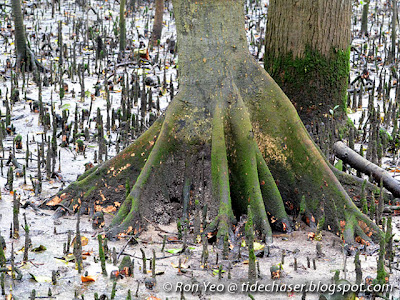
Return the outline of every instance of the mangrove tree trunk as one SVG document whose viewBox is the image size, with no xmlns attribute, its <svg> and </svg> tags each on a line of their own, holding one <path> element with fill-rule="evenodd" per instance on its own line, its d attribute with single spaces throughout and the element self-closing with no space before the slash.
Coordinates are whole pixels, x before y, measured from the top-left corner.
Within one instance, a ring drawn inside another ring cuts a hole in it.
<svg viewBox="0 0 400 300">
<path fill-rule="evenodd" d="M 313 1 L 305 0 L 271 0 L 268 10 L 268 17 L 266 33 L 265 62 L 265 68 L 286 94 L 295 106 L 303 122 L 308 123 L 316 117 L 322 117 L 329 114 L 329 110 L 335 110 L 335 117 L 344 116 L 346 105 L 345 99 L 349 72 L 351 1 L 343 0 L 324 1 L 320 0 Z"/>
<path fill-rule="evenodd" d="M 249 52 L 244 27 L 244 9 L 241 0 L 173 0 L 179 49 L 180 89 L 163 116 L 135 142 L 111 160 L 89 171 L 68 187 L 50 200 L 46 205 L 55 206 L 60 202 L 76 211 L 81 207 L 81 211 L 113 210 L 119 209 L 109 228 L 108 236 L 115 236 L 119 233 L 138 232 L 144 218 L 160 223 L 167 223 L 181 217 L 191 219 L 198 204 L 204 208 L 208 207 L 206 230 L 218 230 L 218 237 L 224 237 L 231 232 L 232 224 L 251 207 L 255 228 L 258 233 L 268 239 L 272 237 L 272 228 L 288 232 L 293 227 L 287 213 L 295 215 L 301 210 L 309 224 L 317 223 L 351 241 L 357 236 L 367 239 L 381 235 L 377 226 L 358 210 L 336 178 L 325 159 L 306 131 L 294 107 L 276 83 L 254 59 Z M 127 197 L 124 186 L 127 179 L 132 187 Z"/>
<path fill-rule="evenodd" d="M 28 45 L 26 40 L 25 29 L 23 22 L 23 17 L 21 5 L 21 0 L 11 0 L 12 11 L 12 15 L 15 29 L 15 36 L 16 58 L 16 66 L 19 70 L 24 63 L 25 65 L 25 70 L 34 72 L 35 79 L 37 79 L 36 72 L 38 69 L 43 70 L 42 66 L 35 58 Z"/>
<path fill-rule="evenodd" d="M 155 13 L 153 27 L 151 38 L 151 44 L 152 46 L 156 46 L 158 42 L 161 38 L 163 21 L 164 5 L 164 0 L 155 0 Z"/>
</svg>

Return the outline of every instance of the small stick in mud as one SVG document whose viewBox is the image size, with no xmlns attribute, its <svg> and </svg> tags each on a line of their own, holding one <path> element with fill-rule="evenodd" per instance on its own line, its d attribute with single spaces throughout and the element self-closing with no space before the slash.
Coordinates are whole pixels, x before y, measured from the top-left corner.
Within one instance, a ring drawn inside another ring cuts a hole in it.
<svg viewBox="0 0 400 300">
<path fill-rule="evenodd" d="M 386 235 L 385 240 L 386 238 L 386 259 L 390 261 L 388 262 L 393 262 L 394 255 L 393 250 L 393 236 L 394 236 L 392 232 L 393 231 L 392 226 L 392 217 L 390 216 L 388 216 L 387 222 Z"/>
<path fill-rule="evenodd" d="M 7 173 L 7 181 L 6 185 L 9 190 L 12 191 L 13 191 L 14 172 L 14 170 L 12 166 L 9 166 L 9 169 Z"/>
<path fill-rule="evenodd" d="M 178 236 L 178 240 L 182 240 L 183 235 L 182 232 L 182 228 L 181 221 L 182 220 L 178 219 L 177 224 Z"/>
<path fill-rule="evenodd" d="M 179 259 L 178 262 L 178 275 L 181 275 L 182 274 L 181 269 L 182 262 L 180 257 Z"/>
<path fill-rule="evenodd" d="M 112 252 L 112 261 L 114 266 L 116 266 L 118 262 L 117 256 L 116 249 L 117 248 L 113 247 Z"/>
<path fill-rule="evenodd" d="M 377 219 L 376 222 L 378 226 L 381 223 L 382 219 L 384 205 L 383 190 L 383 180 L 381 177 L 380 184 L 380 192 L 378 200 L 378 207 L 376 211 L 376 215 Z M 383 230 L 385 229 L 384 227 Z"/>
<path fill-rule="evenodd" d="M 307 257 L 307 268 L 310 268 L 310 259 L 311 258 Z"/>
<path fill-rule="evenodd" d="M 27 223 L 26 216 L 25 212 L 23 215 L 24 219 L 24 224 L 25 238 L 24 253 L 23 257 L 23 261 L 28 261 L 28 251 L 30 242 L 29 231 L 29 227 Z"/>
<path fill-rule="evenodd" d="M 360 254 L 360 253 L 359 249 L 356 253 L 354 261 L 355 266 L 356 280 L 356 285 L 360 285 L 362 281 L 362 272 L 361 263 L 359 258 Z"/>
<path fill-rule="evenodd" d="M 98 237 L 99 251 L 99 255 L 101 263 L 102 273 L 105 276 L 107 276 L 107 273 L 105 261 L 105 257 L 103 245 L 102 241 L 102 237 L 99 233 Z"/>
<path fill-rule="evenodd" d="M 4 250 L 6 246 L 4 238 L 3 238 L 0 233 L 0 267 L 5 267 L 6 261 Z"/>
<path fill-rule="evenodd" d="M 52 284 L 55 285 L 57 284 L 57 273 L 54 269 L 52 272 Z"/>
<path fill-rule="evenodd" d="M 153 251 L 152 267 L 152 278 L 156 278 L 156 273 L 155 269 L 156 261 L 156 256 L 154 248 L 152 251 Z"/>
<path fill-rule="evenodd" d="M 140 285 L 140 283 L 141 282 L 137 281 L 137 288 L 135 293 L 135 297 L 138 298 L 138 294 Z"/>
<path fill-rule="evenodd" d="M 184 253 L 186 251 L 187 247 L 187 241 L 188 230 L 187 228 L 188 226 L 185 221 L 184 231 L 183 238 L 183 242 L 182 251 L 180 252 Z"/>
<path fill-rule="evenodd" d="M 0 274 L 0 278 L 1 294 L 4 295 L 5 295 L 5 277 L 4 273 L 2 273 Z"/>
<path fill-rule="evenodd" d="M 161 254 L 162 252 L 165 256 L 164 252 L 166 241 L 166 235 L 164 235 L 163 238 L 163 242 L 161 250 Z"/>
<path fill-rule="evenodd" d="M 26 167 L 27 166 L 23 165 L 23 170 L 24 184 L 25 186 L 27 184 L 26 177 Z"/>
<path fill-rule="evenodd" d="M 14 191 L 13 194 L 13 237 L 14 239 L 18 239 L 19 237 L 19 220 L 18 218 L 20 206 L 19 197 L 16 196 L 16 191 Z"/>
<path fill-rule="evenodd" d="M 207 218 L 208 206 L 206 203 L 203 207 L 202 214 L 202 224 L 203 228 L 206 228 L 207 222 Z"/>
<path fill-rule="evenodd" d="M 360 200 L 361 208 L 362 208 L 362 212 L 367 215 L 368 213 L 368 205 L 366 195 L 365 189 L 367 182 L 367 180 L 365 179 L 362 184 Z"/>
<path fill-rule="evenodd" d="M 322 245 L 319 241 L 316 245 L 316 256 L 319 258 L 323 256 L 322 249 Z"/>
<path fill-rule="evenodd" d="M 313 269 L 316 270 L 316 260 L 317 259 L 313 258 Z"/>
<path fill-rule="evenodd" d="M 31 294 L 29 299 L 31 300 L 35 300 L 36 298 L 36 290 L 34 289 L 32 289 Z"/>
<path fill-rule="evenodd" d="M 11 245 L 11 274 L 12 282 L 12 286 L 16 286 L 14 284 L 15 271 L 15 267 L 14 252 L 14 242 L 12 242 Z"/>
<path fill-rule="evenodd" d="M 66 254 L 68 254 L 70 252 L 71 236 L 71 231 L 68 231 L 67 240 L 66 250 Z"/>
<path fill-rule="evenodd" d="M 339 279 L 340 274 L 340 270 L 336 270 L 334 275 L 332 279 L 334 281 L 332 282 L 337 282 L 340 278 Z"/>
<path fill-rule="evenodd" d="M 209 254 L 208 249 L 208 243 L 207 238 L 204 234 L 202 240 L 203 246 L 201 258 L 201 262 L 206 270 L 208 258 Z"/>
<path fill-rule="evenodd" d="M 193 232 L 194 234 L 193 238 L 195 244 L 196 243 L 199 235 L 200 235 L 201 224 L 200 217 L 200 208 L 199 201 L 197 198 L 195 201 L 195 214 L 193 222 Z"/>
<path fill-rule="evenodd" d="M 116 291 L 116 286 L 117 282 L 115 281 L 114 280 L 111 293 L 111 297 L 109 298 L 114 299 L 115 299 Z"/>
<path fill-rule="evenodd" d="M 110 254 L 110 248 L 108 248 L 108 239 L 105 237 L 103 241 L 104 241 L 103 243 L 104 253 L 106 254 Z"/>
<path fill-rule="evenodd" d="M 143 274 L 147 274 L 146 263 L 146 256 L 144 251 L 141 247 L 140 250 L 142 254 L 142 268 Z"/>
<path fill-rule="evenodd" d="M 80 232 L 80 214 L 79 210 L 77 214 L 76 233 L 74 247 L 74 252 L 76 264 L 78 271 L 79 275 L 81 273 L 83 264 L 82 263 L 82 244 Z"/>
<path fill-rule="evenodd" d="M 58 173 L 61 173 L 61 150 L 59 150 L 59 155 L 58 156 L 59 160 L 59 164 Z"/>
</svg>

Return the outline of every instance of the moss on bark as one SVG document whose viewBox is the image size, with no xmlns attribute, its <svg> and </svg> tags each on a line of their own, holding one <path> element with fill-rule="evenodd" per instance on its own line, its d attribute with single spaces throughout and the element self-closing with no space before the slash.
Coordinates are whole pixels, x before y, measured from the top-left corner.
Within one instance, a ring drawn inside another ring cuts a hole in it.
<svg viewBox="0 0 400 300">
<path fill-rule="evenodd" d="M 330 110 L 334 110 L 334 116 L 337 118 L 344 118 L 346 113 L 347 104 L 346 100 L 347 94 L 347 81 L 349 72 L 350 46 L 346 51 L 333 49 L 328 57 L 306 45 L 304 54 L 300 57 L 294 57 L 293 53 L 283 53 L 276 58 L 274 54 L 267 52 L 265 55 L 265 68 L 282 89 L 294 105 L 303 121 L 307 123 L 315 117 L 322 117 L 330 114 Z M 338 104 L 338 108 L 334 109 Z"/>
</svg>

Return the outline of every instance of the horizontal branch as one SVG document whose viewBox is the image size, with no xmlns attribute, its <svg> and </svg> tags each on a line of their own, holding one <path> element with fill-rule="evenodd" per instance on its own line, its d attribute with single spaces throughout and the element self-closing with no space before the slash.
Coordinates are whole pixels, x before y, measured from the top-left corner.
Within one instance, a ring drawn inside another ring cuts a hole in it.
<svg viewBox="0 0 400 300">
<path fill-rule="evenodd" d="M 376 182 L 380 182 L 382 180 L 384 187 L 389 191 L 396 197 L 400 197 L 400 182 L 391 176 L 391 174 L 385 170 L 361 156 L 356 152 L 348 147 L 343 143 L 343 142 L 339 141 L 335 143 L 333 148 L 335 155 L 345 163 L 349 164 L 353 168 L 359 171 L 368 175 L 372 176 Z"/>
</svg>

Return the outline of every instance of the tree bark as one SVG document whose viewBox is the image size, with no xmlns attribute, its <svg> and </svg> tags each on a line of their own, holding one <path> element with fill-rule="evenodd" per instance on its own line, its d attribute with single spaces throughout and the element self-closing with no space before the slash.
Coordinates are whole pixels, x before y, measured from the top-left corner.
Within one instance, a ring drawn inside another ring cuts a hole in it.
<svg viewBox="0 0 400 300">
<path fill-rule="evenodd" d="M 345 163 L 349 164 L 350 166 L 363 173 L 372 176 L 378 184 L 382 179 L 383 183 L 383 186 L 389 191 L 396 197 L 400 197 L 400 182 L 394 178 L 392 176 L 389 172 L 372 163 L 363 157 L 353 150 L 347 147 L 343 142 L 339 141 L 334 144 L 334 149 L 335 155 Z"/>
<path fill-rule="evenodd" d="M 28 45 L 26 40 L 25 29 L 23 22 L 23 17 L 21 5 L 21 0 L 12 0 L 11 2 L 13 19 L 15 28 L 15 34 L 16 56 L 16 67 L 20 69 L 23 63 L 25 66 L 25 70 L 34 72 L 34 76 L 33 78 L 35 82 L 39 82 L 37 71 L 43 71 L 44 67 L 35 59 L 34 55 Z"/>
<path fill-rule="evenodd" d="M 396 55 L 396 50 L 397 32 L 396 30 L 397 26 L 398 12 L 397 5 L 398 5 L 396 0 L 392 0 L 391 2 L 392 10 L 392 17 L 391 24 L 392 22 L 391 35 L 391 46 L 389 54 L 389 62 L 393 63 L 395 61 Z"/>
<path fill-rule="evenodd" d="M 346 105 L 346 93 L 349 70 L 351 5 L 351 1 L 345 0 L 324 1 L 320 0 L 311 1 L 307 0 L 272 0 L 269 5 L 266 35 L 265 60 L 265 68 L 286 94 L 295 106 L 303 122 L 308 123 L 316 117 L 320 118 L 329 113 L 329 110 L 339 105 L 334 115 L 344 117 Z"/>
<path fill-rule="evenodd" d="M 19 0 L 12 0 L 11 5 L 12 3 L 12 10 L 15 29 L 15 42 L 17 54 L 17 61 L 19 65 L 22 61 L 26 62 L 28 57 L 26 39 L 25 32 L 25 28 L 23 22 L 22 10 L 21 5 L 21 1 Z"/>
<path fill-rule="evenodd" d="M 120 16 L 119 20 L 120 34 L 120 45 L 119 50 L 121 51 L 125 51 L 126 47 L 126 30 L 125 11 L 125 6 L 126 0 L 120 0 Z"/>
<path fill-rule="evenodd" d="M 363 6 L 362 16 L 361 23 L 361 34 L 364 35 L 368 35 L 368 22 L 369 6 L 370 2 L 371 1 L 367 0 L 365 4 Z"/>
<path fill-rule="evenodd" d="M 164 0 L 155 0 L 155 14 L 154 18 L 153 29 L 151 37 L 151 45 L 156 46 L 158 42 L 161 38 L 163 21 L 164 5 Z"/>
<path fill-rule="evenodd" d="M 322 154 L 312 141 L 290 101 L 274 81 L 249 53 L 244 25 L 244 14 L 242 0 L 173 0 L 179 48 L 180 91 L 168 107 L 164 117 L 160 119 L 134 143 L 114 158 L 81 176 L 79 180 L 51 199 L 48 205 L 62 202 L 76 210 L 81 206 L 87 207 L 94 202 L 97 210 L 113 202 L 120 207 L 109 228 L 108 236 L 140 230 L 142 216 L 157 222 L 168 222 L 183 216 L 194 216 L 196 198 L 203 207 L 208 205 L 208 215 L 213 221 L 205 225 L 209 231 L 218 230 L 218 237 L 224 237 L 232 232 L 232 225 L 250 206 L 256 231 L 266 239 L 272 239 L 272 228 L 290 232 L 292 227 L 287 212 L 296 215 L 302 205 L 310 224 L 323 220 L 325 228 L 342 235 L 350 243 L 357 235 L 364 239 L 379 238 L 381 233 L 376 225 L 358 210 L 336 178 Z M 126 180 L 127 175 L 133 186 L 128 196 L 122 201 L 124 189 L 119 189 L 119 183 Z M 184 206 L 189 213 L 182 212 Z"/>
</svg>

